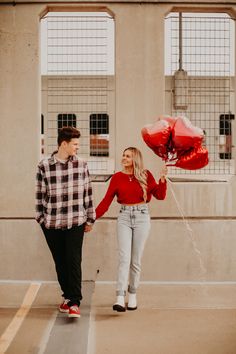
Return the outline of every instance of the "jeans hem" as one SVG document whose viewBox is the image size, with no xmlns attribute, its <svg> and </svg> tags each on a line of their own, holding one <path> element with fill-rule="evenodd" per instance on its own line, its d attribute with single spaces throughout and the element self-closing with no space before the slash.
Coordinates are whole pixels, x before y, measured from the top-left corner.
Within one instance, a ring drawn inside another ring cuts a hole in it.
<svg viewBox="0 0 236 354">
<path fill-rule="evenodd" d="M 116 295 L 119 296 L 125 296 L 126 295 L 126 291 L 124 290 L 116 290 Z"/>
<path fill-rule="evenodd" d="M 136 289 L 131 287 L 130 285 L 128 288 L 128 292 L 131 294 L 136 294 Z"/>
</svg>

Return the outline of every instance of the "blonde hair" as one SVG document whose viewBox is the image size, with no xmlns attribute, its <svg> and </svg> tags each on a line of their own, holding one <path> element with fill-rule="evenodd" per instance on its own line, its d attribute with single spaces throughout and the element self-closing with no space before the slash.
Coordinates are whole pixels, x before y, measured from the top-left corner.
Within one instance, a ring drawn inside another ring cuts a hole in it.
<svg viewBox="0 0 236 354">
<path fill-rule="evenodd" d="M 134 171 L 134 175 L 140 184 L 141 187 L 143 191 L 143 196 L 145 203 L 147 199 L 147 172 L 148 171 L 144 170 L 143 161 L 143 159 L 141 151 L 135 147 L 129 147 L 125 149 L 124 152 L 128 150 L 132 152 L 133 167 Z"/>
</svg>

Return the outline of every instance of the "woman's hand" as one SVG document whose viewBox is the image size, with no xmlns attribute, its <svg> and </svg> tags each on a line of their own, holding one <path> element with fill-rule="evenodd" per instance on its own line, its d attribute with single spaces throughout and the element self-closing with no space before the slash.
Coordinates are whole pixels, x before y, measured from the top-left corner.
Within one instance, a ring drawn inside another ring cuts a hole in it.
<svg viewBox="0 0 236 354">
<path fill-rule="evenodd" d="M 92 229 L 92 225 L 88 224 L 85 224 L 84 232 L 90 232 Z"/>
<path fill-rule="evenodd" d="M 161 170 L 160 173 L 160 177 L 162 183 L 163 181 L 163 184 L 166 180 L 166 178 L 165 178 L 168 172 L 167 166 L 165 165 L 164 165 Z"/>
</svg>

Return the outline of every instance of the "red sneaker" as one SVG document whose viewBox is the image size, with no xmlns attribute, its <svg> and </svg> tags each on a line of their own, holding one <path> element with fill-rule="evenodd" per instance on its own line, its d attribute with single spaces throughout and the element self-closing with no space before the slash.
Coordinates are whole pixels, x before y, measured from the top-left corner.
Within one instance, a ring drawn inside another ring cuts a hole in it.
<svg viewBox="0 0 236 354">
<path fill-rule="evenodd" d="M 69 309 L 69 313 L 68 317 L 73 318 L 73 317 L 75 318 L 79 318 L 80 316 L 80 309 L 78 305 L 72 305 L 74 306 L 70 306 Z"/>
<path fill-rule="evenodd" d="M 59 311 L 63 313 L 69 313 L 69 309 L 68 302 L 71 300 L 66 299 L 62 302 L 64 303 L 61 303 L 59 307 Z"/>
</svg>

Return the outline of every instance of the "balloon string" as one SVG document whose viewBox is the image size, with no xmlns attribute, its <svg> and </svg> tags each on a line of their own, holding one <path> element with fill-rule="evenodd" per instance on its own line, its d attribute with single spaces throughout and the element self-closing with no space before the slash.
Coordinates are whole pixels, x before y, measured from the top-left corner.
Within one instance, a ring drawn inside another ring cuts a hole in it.
<svg viewBox="0 0 236 354">
<path fill-rule="evenodd" d="M 203 278 L 202 280 L 205 280 L 205 275 L 207 271 L 201 256 L 201 253 L 197 245 L 196 238 L 194 234 L 193 230 L 190 226 L 189 222 L 186 220 L 183 209 L 182 208 L 176 197 L 176 195 L 173 189 L 172 184 L 172 183 L 168 177 L 166 177 L 168 183 L 173 197 L 177 206 L 178 209 L 181 215 L 185 226 L 188 232 L 189 237 L 191 241 L 192 246 L 197 256 L 199 263 L 201 271 L 201 276 L 202 274 Z"/>
</svg>

